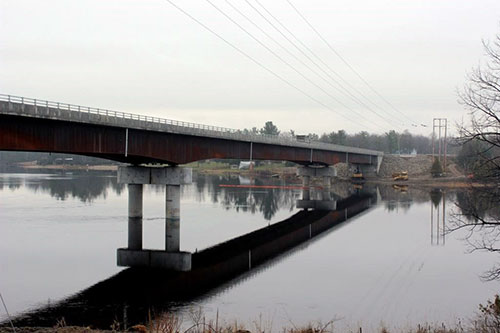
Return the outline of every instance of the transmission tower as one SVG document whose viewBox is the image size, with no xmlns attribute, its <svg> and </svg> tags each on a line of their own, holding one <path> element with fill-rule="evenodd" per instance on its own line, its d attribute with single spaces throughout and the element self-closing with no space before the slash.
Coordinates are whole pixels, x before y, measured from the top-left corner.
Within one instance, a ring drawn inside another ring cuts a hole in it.
<svg viewBox="0 0 500 333">
<path fill-rule="evenodd" d="M 433 118 L 433 124 L 432 147 L 432 155 L 434 160 L 436 155 L 435 152 L 435 145 L 436 133 L 437 131 L 438 154 L 438 158 L 439 162 L 443 164 L 443 172 L 446 173 L 447 153 L 447 118 Z M 444 136 L 442 136 L 442 128 L 444 131 Z"/>
</svg>

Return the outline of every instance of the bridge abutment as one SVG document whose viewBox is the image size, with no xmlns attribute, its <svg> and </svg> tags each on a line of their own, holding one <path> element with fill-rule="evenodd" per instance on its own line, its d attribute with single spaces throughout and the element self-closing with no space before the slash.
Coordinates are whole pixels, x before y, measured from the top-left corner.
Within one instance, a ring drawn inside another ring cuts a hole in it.
<svg viewBox="0 0 500 333">
<path fill-rule="evenodd" d="M 379 173 L 381 164 L 383 159 L 383 155 L 379 155 L 379 156 L 372 158 L 372 163 L 370 164 L 361 164 L 353 163 L 349 164 L 350 168 L 351 171 L 360 172 L 366 177 L 376 177 Z"/>
<path fill-rule="evenodd" d="M 119 266 L 138 267 L 155 267 L 183 271 L 191 270 L 191 253 L 180 251 L 180 186 L 192 183 L 192 172 L 190 168 L 170 167 L 147 167 L 127 166 L 118 168 L 118 182 L 127 184 L 129 192 L 128 221 L 128 248 L 117 249 L 117 262 Z M 143 187 L 146 184 L 166 185 L 165 214 L 165 250 L 153 250 L 143 249 L 143 225 L 142 221 L 143 211 Z"/>
</svg>

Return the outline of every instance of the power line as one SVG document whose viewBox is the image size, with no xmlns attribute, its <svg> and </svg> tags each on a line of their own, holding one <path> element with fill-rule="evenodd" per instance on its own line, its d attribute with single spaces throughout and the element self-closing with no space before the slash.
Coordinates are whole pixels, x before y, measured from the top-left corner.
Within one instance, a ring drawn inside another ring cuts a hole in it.
<svg viewBox="0 0 500 333">
<path fill-rule="evenodd" d="M 242 26 L 226 13 L 217 6 L 210 0 L 205 0 L 224 16 L 234 24 L 248 35 L 260 45 L 291 69 L 294 71 L 311 84 L 320 90 L 325 94 L 342 106 L 350 111 L 354 113 L 363 119 L 363 115 L 348 106 L 344 103 L 339 100 L 334 96 L 330 93 L 314 82 L 300 71 L 293 66 L 261 41 L 246 29 Z M 378 123 L 377 126 L 383 129 Z"/>
<path fill-rule="evenodd" d="M 324 61 L 310 48 L 304 43 L 277 18 L 258 0 L 254 1 L 288 33 L 303 47 L 336 76 L 340 80 L 378 109 L 388 114 L 390 120 L 395 116 L 393 116 L 378 105 L 352 85 L 333 69 Z M 284 34 L 271 22 L 263 15 L 252 5 L 250 4 L 248 0 L 244 0 L 255 10 L 285 38 L 296 48 L 305 56 L 319 68 L 329 76 L 335 82 L 340 85 L 336 80 L 323 69 L 319 66 L 305 53 L 299 48 Z M 381 117 L 377 112 L 368 107 L 363 103 L 369 110 L 375 113 Z M 397 126 L 405 125 L 403 120 L 399 119 L 402 124 L 398 124 Z M 350 96 L 352 94 L 349 92 Z M 348 90 L 342 87 L 343 89 Z"/>
<path fill-rule="evenodd" d="M 384 117 L 367 105 L 354 95 L 320 66 L 308 55 L 302 50 L 289 38 L 253 5 L 247 0 L 244 1 L 283 37 L 305 57 L 340 87 L 336 87 L 308 65 L 301 60 L 270 36 L 262 29 L 227 0 L 225 1 L 235 10 L 248 20 L 261 31 L 281 47 L 289 54 L 332 87 L 341 93 L 347 96 L 354 101 L 367 109 L 391 125 L 394 120 L 391 118 L 388 119 Z M 293 35 L 284 25 L 280 22 L 262 5 L 257 1 L 261 7 L 287 31 Z M 314 52 L 297 39 L 294 35 L 295 40 L 296 39 L 312 53 Z M 331 70 L 344 81 L 336 72 Z M 401 126 L 400 124 L 396 124 L 396 126 Z"/>
<path fill-rule="evenodd" d="M 294 6 L 290 0 L 286 0 L 289 4 L 306 23 L 315 33 L 327 46 L 355 75 L 373 92 L 388 105 L 394 110 L 402 115 L 410 121 L 413 125 L 417 124 L 412 119 L 398 109 L 391 103 L 385 98 L 375 89 L 349 64 L 346 59 L 336 51 L 330 44 L 314 27 L 298 9 Z"/>
<path fill-rule="evenodd" d="M 311 84 L 320 90 L 327 95 L 332 99 L 344 107 L 352 112 L 357 114 L 357 115 L 362 117 L 362 115 L 345 104 L 339 100 L 334 96 L 317 84 L 310 79 L 275 52 L 257 38 L 246 29 L 238 23 L 226 13 L 223 11 L 210 0 L 205 0 L 224 16 L 234 24 L 248 35 L 260 45 L 286 65 L 294 71 Z"/>
<path fill-rule="evenodd" d="M 260 62 L 236 46 L 227 40 L 219 34 L 197 19 L 180 7 L 170 0 L 165 0 L 182 13 L 195 22 L 214 35 L 224 42 L 232 48 L 265 70 L 272 75 L 304 95 L 318 104 L 333 112 L 334 112 L 341 116 L 345 119 L 359 126 L 359 124 L 351 119 L 333 109 L 319 100 L 298 87 L 264 65 Z"/>
</svg>

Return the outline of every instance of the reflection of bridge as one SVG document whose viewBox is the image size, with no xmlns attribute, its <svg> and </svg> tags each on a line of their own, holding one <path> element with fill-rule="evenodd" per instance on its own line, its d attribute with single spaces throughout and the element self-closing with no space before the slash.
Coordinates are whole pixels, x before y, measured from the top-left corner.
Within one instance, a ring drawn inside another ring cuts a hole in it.
<svg viewBox="0 0 500 333">
<path fill-rule="evenodd" d="M 147 321 L 150 310 L 155 315 L 172 307 L 199 297 L 222 285 L 227 288 L 236 283 L 238 277 L 247 277 L 281 260 L 284 256 L 333 230 L 345 222 L 367 211 L 376 204 L 377 196 L 369 193 L 360 193 L 337 201 L 337 209 L 333 211 L 302 211 L 282 221 L 193 254 L 191 271 L 181 272 L 134 268 L 125 270 L 110 278 L 100 282 L 59 303 L 42 308 L 14 319 L 14 325 L 19 327 L 28 326 L 51 326 L 63 317 L 68 325 L 90 326 L 107 329 L 115 322 L 119 322 L 122 328 Z"/>
<path fill-rule="evenodd" d="M 305 187 L 309 186 L 310 177 L 323 177 L 325 187 L 330 187 L 332 176 L 336 175 L 335 169 L 328 167 L 341 162 L 354 165 L 365 173 L 378 172 L 383 154 L 377 151 L 315 142 L 300 142 L 290 137 L 245 134 L 239 130 L 188 123 L 132 114 L 0 94 L 0 150 L 68 153 L 99 157 L 133 164 L 135 166 L 119 168 L 118 178 L 121 183 L 128 184 L 129 200 L 129 225 L 128 248 L 118 250 L 118 264 L 125 266 L 155 266 L 188 271 L 191 267 L 191 253 L 180 252 L 180 185 L 191 183 L 191 169 L 177 167 L 177 165 L 210 158 L 227 159 L 270 160 L 292 161 L 304 166 L 298 169 Z M 143 184 L 160 184 L 166 186 L 165 251 L 149 251 L 142 248 Z M 146 163 L 168 163 L 170 167 L 140 167 L 136 165 Z M 304 207 L 333 208 L 330 204 L 313 205 L 309 202 L 303 202 Z M 311 201 L 306 196 L 305 201 Z"/>
</svg>

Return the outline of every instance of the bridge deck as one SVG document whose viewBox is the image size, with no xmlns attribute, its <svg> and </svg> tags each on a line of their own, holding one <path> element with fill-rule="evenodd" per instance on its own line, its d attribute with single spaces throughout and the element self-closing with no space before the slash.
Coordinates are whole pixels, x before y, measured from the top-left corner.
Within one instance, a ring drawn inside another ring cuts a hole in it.
<svg viewBox="0 0 500 333">
<path fill-rule="evenodd" d="M 0 94 L 0 115 L 5 116 L 25 117 L 70 123 L 79 123 L 83 125 L 96 125 L 111 128 L 120 128 L 128 130 L 135 130 L 185 136 L 184 138 L 190 137 L 205 138 L 214 143 L 211 139 L 222 140 L 233 143 L 260 144 L 261 147 L 280 146 L 284 148 L 301 148 L 300 151 L 311 151 L 310 162 L 315 162 L 312 157 L 313 151 L 317 154 L 321 151 L 325 153 L 329 152 L 340 153 L 346 156 L 345 161 L 348 161 L 348 154 L 370 157 L 370 162 L 366 161 L 359 163 L 372 164 L 371 157 L 383 156 L 383 152 L 359 148 L 316 142 L 300 142 L 291 137 L 269 135 L 249 134 L 239 130 L 172 120 L 135 114 L 54 102 Z M 251 151 L 243 156 L 234 156 L 215 154 L 206 158 L 278 159 L 307 162 L 308 158 L 301 157 L 298 159 L 293 156 L 287 158 L 280 154 L 273 158 L 258 157 L 258 152 L 254 150 L 255 156 L 252 156 L 252 146 Z M 21 149 L 17 147 L 8 148 L 0 146 L 0 149 L 13 150 Z M 179 162 L 183 163 L 197 158 L 193 157 Z M 332 164 L 327 161 L 318 160 L 319 163 Z M 104 157 L 114 159 L 123 160 L 123 158 Z M 43 151 L 43 149 L 35 149 L 35 151 Z M 340 162 L 341 157 L 334 160 Z M 76 151 L 72 153 L 82 153 Z M 98 150 L 97 155 L 101 154 Z M 83 153 L 91 155 L 96 154 Z M 169 161 L 175 163 L 178 161 Z"/>
</svg>

